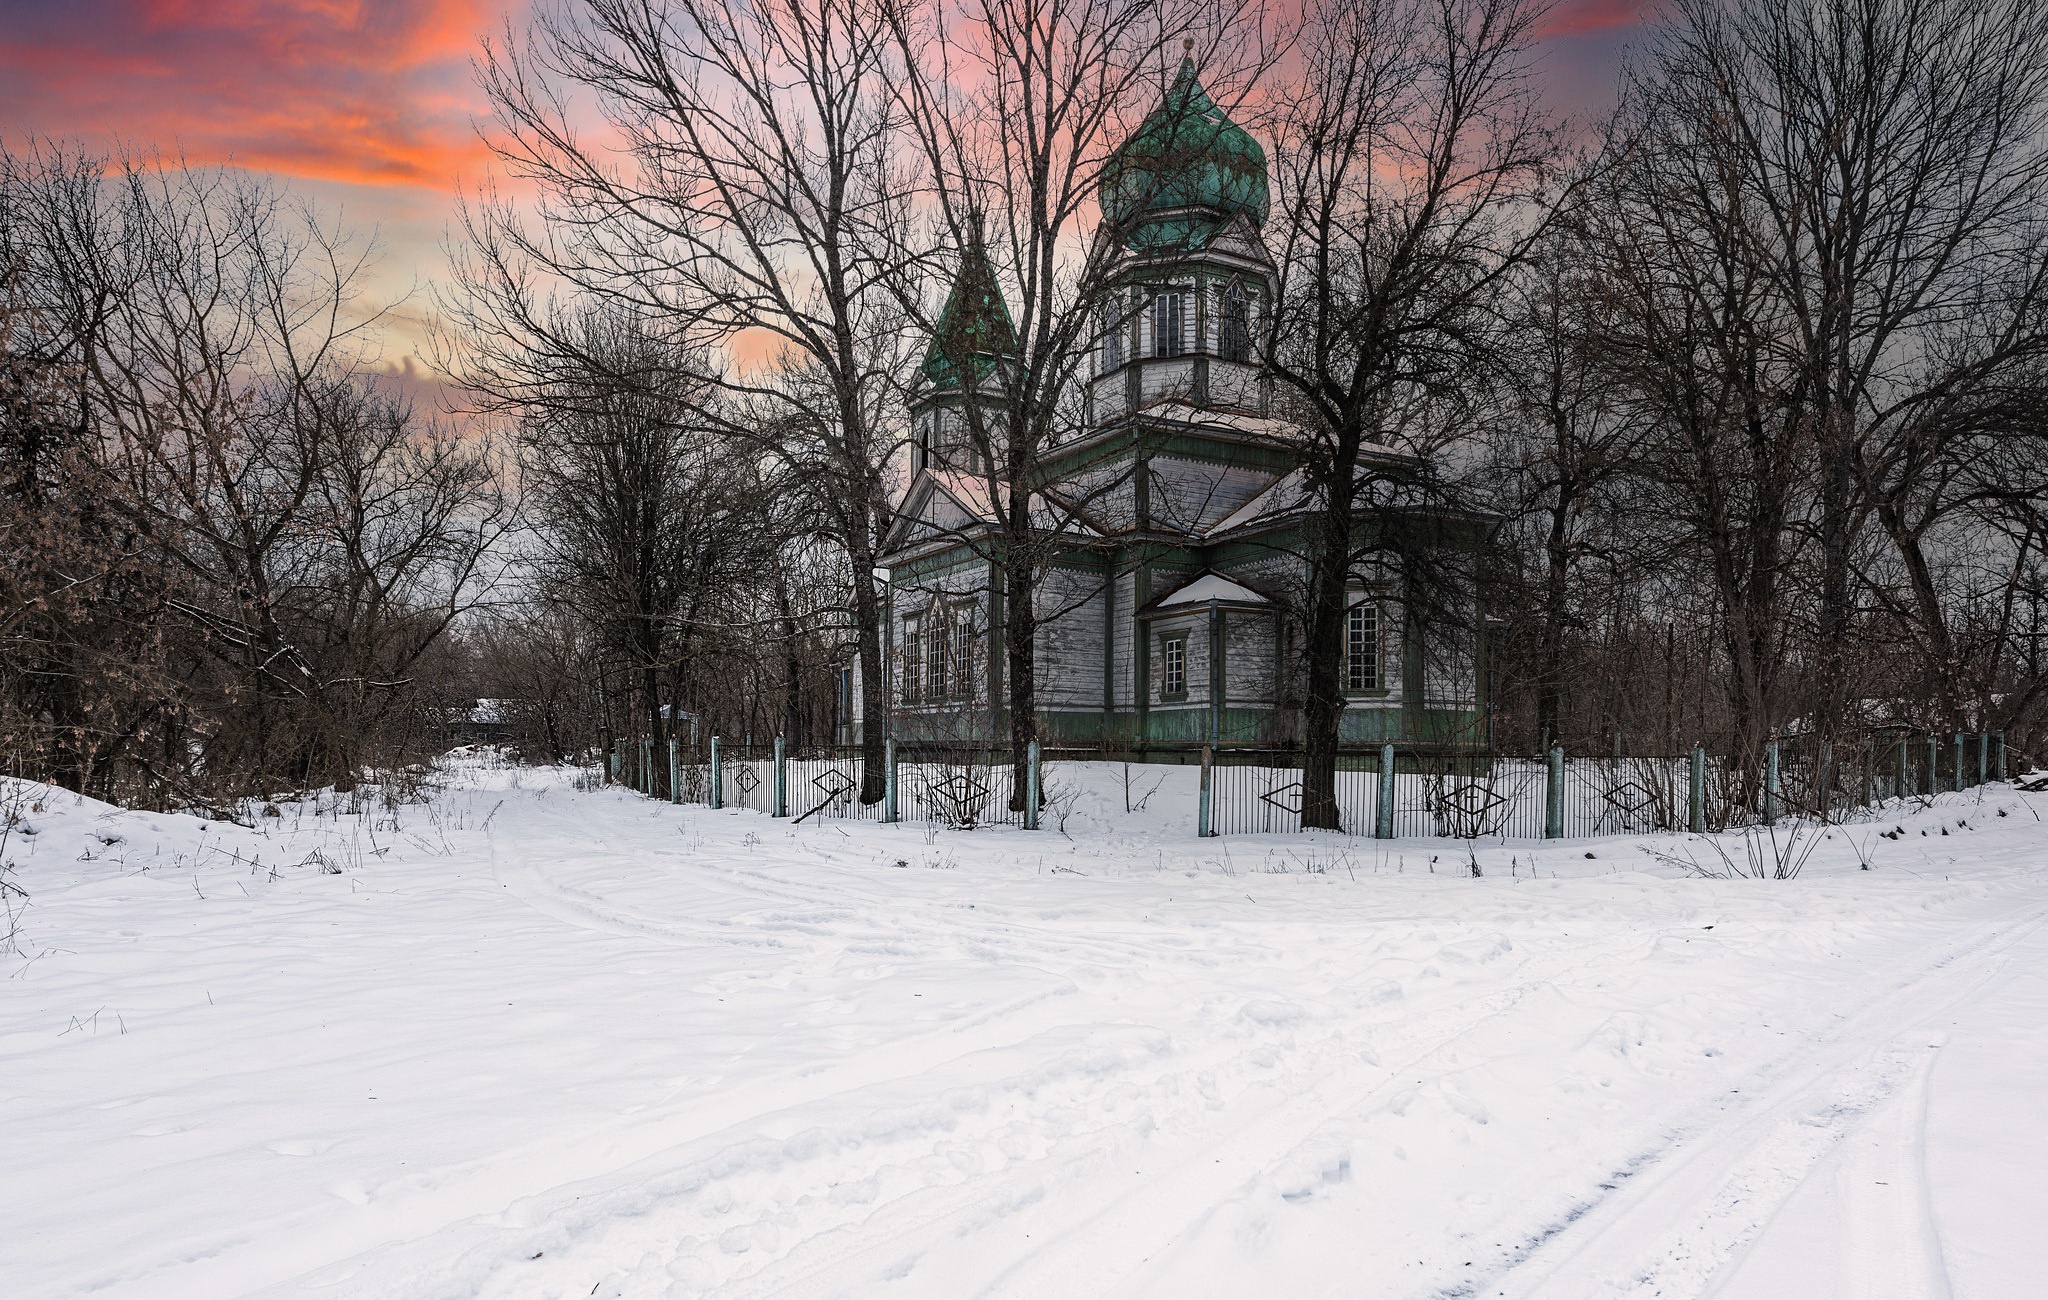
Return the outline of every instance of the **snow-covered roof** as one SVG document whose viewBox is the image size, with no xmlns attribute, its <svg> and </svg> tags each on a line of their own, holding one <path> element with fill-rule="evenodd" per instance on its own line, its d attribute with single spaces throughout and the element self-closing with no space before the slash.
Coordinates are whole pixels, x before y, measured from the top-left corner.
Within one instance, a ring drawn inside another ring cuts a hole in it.
<svg viewBox="0 0 2048 1300">
<path fill-rule="evenodd" d="M 1211 601 L 1241 604 L 1271 604 L 1267 597 L 1219 574 L 1209 572 L 1201 575 L 1185 586 L 1155 602 L 1155 608 L 1166 608 L 1205 604 Z"/>
<path fill-rule="evenodd" d="M 1252 523 L 1267 516 L 1285 513 L 1303 507 L 1311 502 L 1311 492 L 1302 471 L 1296 470 L 1280 476 L 1241 507 L 1208 530 L 1205 536 L 1215 536 Z"/>
</svg>

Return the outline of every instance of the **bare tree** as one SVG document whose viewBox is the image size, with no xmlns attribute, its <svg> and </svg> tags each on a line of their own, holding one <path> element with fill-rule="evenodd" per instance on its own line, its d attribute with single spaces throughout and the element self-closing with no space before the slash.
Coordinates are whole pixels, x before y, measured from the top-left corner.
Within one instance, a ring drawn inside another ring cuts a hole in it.
<svg viewBox="0 0 2048 1300">
<path fill-rule="evenodd" d="M 1130 254 L 1128 242 L 1148 191 L 1175 183 L 1165 172 L 1117 169 L 1117 151 L 1143 117 L 1165 150 L 1194 129 L 1205 106 L 1171 93 L 1176 51 L 1218 84 L 1243 84 L 1273 56 L 1255 11 L 1228 10 L 1200 0 L 976 0 L 922 5 L 902 0 L 888 10 L 905 67 L 904 97 L 936 190 L 935 225 L 951 288 L 935 311 L 932 298 L 908 297 L 934 342 L 925 379 L 961 389 L 958 471 L 978 482 L 974 492 L 991 528 L 985 547 L 998 583 L 991 600 L 1002 639 L 1001 697 L 1019 792 L 1028 745 L 1037 739 L 1037 637 L 1042 624 L 1062 611 L 1043 607 L 1040 584 L 1053 557 L 1079 531 L 1095 499 L 1112 485 L 1050 482 L 1044 468 L 1049 453 L 1087 427 L 1078 383 L 1093 344 L 1126 322 L 1103 314 Z M 1123 216 L 1103 210 L 1112 187 L 1124 195 Z"/>
<path fill-rule="evenodd" d="M 488 140 L 512 174 L 540 187 L 540 227 L 531 231 L 497 204 L 470 210 L 466 222 L 479 267 L 518 296 L 529 269 L 688 331 L 691 342 L 728 351 L 714 378 L 725 402 L 698 402 L 699 420 L 725 421 L 728 434 L 753 437 L 795 470 L 821 532 L 845 552 L 863 693 L 863 802 L 881 799 L 887 711 L 877 550 L 890 521 L 889 463 L 897 447 L 894 399 L 907 344 L 892 278 L 902 240 L 891 235 L 916 184 L 898 164 L 906 157 L 890 79 L 893 45 L 880 0 L 569 0 L 542 8 L 526 34 L 487 48 L 478 71 L 497 118 Z M 605 133 L 592 138 L 573 122 L 569 104 L 578 93 L 595 109 Z"/>
<path fill-rule="evenodd" d="M 1304 826 L 1336 828 L 1335 759 L 1345 701 L 1340 679 L 1344 617 L 1353 580 L 1378 576 L 1375 560 L 1446 502 L 1430 477 L 1447 432 L 1459 424 L 1432 411 L 1463 399 L 1513 271 L 1529 256 L 1546 224 L 1544 184 L 1558 149 L 1529 80 L 1534 31 L 1543 7 L 1528 0 L 1329 0 L 1310 5 L 1304 17 L 1303 74 L 1274 98 L 1275 168 L 1280 193 L 1268 231 L 1282 279 L 1264 348 L 1272 372 L 1288 392 L 1313 509 L 1304 623 Z M 1409 547 L 1400 558 L 1411 565 L 1442 546 Z M 1430 594 L 1410 578 L 1410 600 Z"/>
</svg>

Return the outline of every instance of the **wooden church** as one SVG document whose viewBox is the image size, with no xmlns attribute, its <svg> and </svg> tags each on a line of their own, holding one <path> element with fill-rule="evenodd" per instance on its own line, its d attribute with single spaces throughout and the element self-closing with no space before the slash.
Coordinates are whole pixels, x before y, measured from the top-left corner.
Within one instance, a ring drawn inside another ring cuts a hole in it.
<svg viewBox="0 0 2048 1300">
<path fill-rule="evenodd" d="M 1100 196 L 1107 228 L 1127 232 L 1113 294 L 1083 373 L 1081 428 L 1046 458 L 1042 482 L 1064 511 L 1061 534 L 1038 590 L 1037 691 L 1041 734 L 1047 745 L 1162 757 L 1202 746 L 1289 747 L 1299 739 L 1301 683 L 1299 611 L 1306 588 L 1305 520 L 1311 501 L 1254 343 L 1275 289 L 1275 268 L 1260 234 L 1270 203 L 1265 152 L 1205 94 L 1189 59 L 1160 105 L 1111 161 Z M 888 681 L 892 735 L 909 742 L 1001 743 L 1006 736 L 1001 575 L 989 484 L 962 428 L 971 403 L 990 401 L 991 379 L 933 343 L 913 407 L 913 474 L 882 559 L 889 572 Z M 1342 649 L 1345 743 L 1483 743 L 1483 641 L 1470 597 L 1427 626 L 1397 564 L 1384 563 L 1356 575 Z M 939 323 L 941 335 L 967 327 L 998 355 L 1011 337 L 1008 311 L 979 245 L 969 248 Z M 1436 545 L 1477 547 L 1486 521 L 1432 521 Z M 1383 449 L 1384 470 L 1399 474 L 1402 456 Z"/>
</svg>

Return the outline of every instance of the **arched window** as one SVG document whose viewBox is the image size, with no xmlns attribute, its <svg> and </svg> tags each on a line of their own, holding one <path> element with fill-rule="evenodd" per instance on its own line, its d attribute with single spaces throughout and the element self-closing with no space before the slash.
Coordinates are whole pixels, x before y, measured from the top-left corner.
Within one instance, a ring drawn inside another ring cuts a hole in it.
<svg viewBox="0 0 2048 1300">
<path fill-rule="evenodd" d="M 1250 360 L 1250 325 L 1248 301 L 1242 284 L 1233 280 L 1224 288 L 1220 307 L 1219 356 L 1226 361 L 1244 363 Z"/>
</svg>

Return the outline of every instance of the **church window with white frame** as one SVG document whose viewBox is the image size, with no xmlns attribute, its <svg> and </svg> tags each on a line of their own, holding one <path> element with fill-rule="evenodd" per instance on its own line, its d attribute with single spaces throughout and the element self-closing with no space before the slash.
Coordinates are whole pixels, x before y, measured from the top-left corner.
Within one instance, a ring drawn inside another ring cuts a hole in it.
<svg viewBox="0 0 2048 1300">
<path fill-rule="evenodd" d="M 1344 645 L 1344 689 L 1348 692 L 1372 692 L 1382 688 L 1380 623 L 1377 605 L 1372 600 L 1364 600 L 1349 607 L 1346 613 Z"/>
<path fill-rule="evenodd" d="M 922 622 L 918 615 L 904 618 L 903 628 L 902 671 L 902 698 L 905 703 L 916 703 L 920 698 L 925 668 Z"/>
<path fill-rule="evenodd" d="M 1185 309 L 1186 295 L 1178 289 L 1162 289 L 1154 295 L 1151 318 L 1152 332 L 1152 355 L 1156 357 L 1180 357 L 1185 351 Z"/>
</svg>

